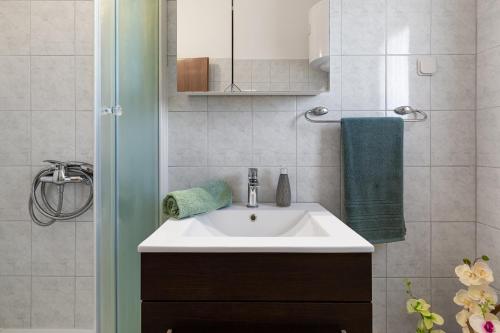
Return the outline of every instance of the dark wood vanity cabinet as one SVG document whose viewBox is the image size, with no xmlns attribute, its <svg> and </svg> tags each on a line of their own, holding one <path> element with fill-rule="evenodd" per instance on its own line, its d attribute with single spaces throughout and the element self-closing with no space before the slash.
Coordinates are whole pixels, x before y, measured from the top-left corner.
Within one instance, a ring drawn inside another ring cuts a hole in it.
<svg viewBox="0 0 500 333">
<path fill-rule="evenodd" d="M 263 253 L 141 253 L 141 265 L 142 333 L 164 333 L 171 328 L 173 333 L 184 332 L 287 332 L 327 332 L 372 333 L 372 306 L 371 253 L 347 254 Z"/>
</svg>

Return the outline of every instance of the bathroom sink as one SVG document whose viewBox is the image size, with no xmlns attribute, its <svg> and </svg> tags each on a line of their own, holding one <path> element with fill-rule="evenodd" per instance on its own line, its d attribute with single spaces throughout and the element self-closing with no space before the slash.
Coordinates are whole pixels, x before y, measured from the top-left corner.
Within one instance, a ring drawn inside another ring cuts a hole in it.
<svg viewBox="0 0 500 333">
<path fill-rule="evenodd" d="M 292 253 L 350 253 L 373 252 L 373 246 L 319 204 L 311 203 L 298 203 L 286 208 L 281 208 L 268 204 L 262 204 L 257 208 L 250 209 L 240 203 L 224 209 L 182 220 L 169 219 L 140 245 L 137 250 L 143 253 L 160 252 L 226 252 L 230 253 L 253 252 Z"/>
</svg>

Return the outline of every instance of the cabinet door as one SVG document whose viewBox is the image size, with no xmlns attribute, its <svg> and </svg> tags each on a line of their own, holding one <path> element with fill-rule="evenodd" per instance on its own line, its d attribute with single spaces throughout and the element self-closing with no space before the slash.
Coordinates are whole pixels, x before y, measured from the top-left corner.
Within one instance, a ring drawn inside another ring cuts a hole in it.
<svg viewBox="0 0 500 333">
<path fill-rule="evenodd" d="M 343 329 L 348 333 L 372 333 L 372 308 L 370 303 L 308 303 L 264 302 L 142 302 L 142 333 L 165 333 L 168 329 L 172 329 L 173 333 L 218 332 L 235 332 L 242 333 L 267 332 L 280 333 L 303 332 L 340 333 Z"/>
</svg>

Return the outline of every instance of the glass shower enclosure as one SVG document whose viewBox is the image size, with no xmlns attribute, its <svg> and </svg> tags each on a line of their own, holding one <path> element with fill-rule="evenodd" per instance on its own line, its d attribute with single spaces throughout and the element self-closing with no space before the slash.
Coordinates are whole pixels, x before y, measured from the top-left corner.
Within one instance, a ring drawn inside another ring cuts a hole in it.
<svg viewBox="0 0 500 333">
<path fill-rule="evenodd" d="M 108 333 L 140 333 L 140 258 L 136 246 L 157 228 L 159 220 L 159 173 L 158 169 L 159 147 L 159 0 L 101 0 L 95 2 L 95 37 L 95 69 L 96 85 L 95 90 L 96 162 L 96 210 L 97 320 L 97 332 Z"/>
</svg>

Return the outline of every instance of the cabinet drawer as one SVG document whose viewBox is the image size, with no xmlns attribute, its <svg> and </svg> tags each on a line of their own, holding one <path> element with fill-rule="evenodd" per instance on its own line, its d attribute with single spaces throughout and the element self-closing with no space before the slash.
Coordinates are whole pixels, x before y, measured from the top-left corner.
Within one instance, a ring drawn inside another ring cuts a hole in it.
<svg viewBox="0 0 500 333">
<path fill-rule="evenodd" d="M 227 332 L 250 333 L 258 332 L 289 333 L 297 332 L 340 333 L 342 329 L 349 333 L 372 333 L 372 309 L 370 303 L 313 303 L 247 302 L 142 302 L 142 333 L 165 333 L 168 329 L 172 329 L 174 333 L 194 333 L 198 332 L 209 333 L 223 333 Z"/>
<path fill-rule="evenodd" d="M 142 301 L 291 301 L 328 302 L 371 302 L 371 253 L 353 254 L 321 254 L 237 253 L 143 253 L 141 257 Z"/>
</svg>

